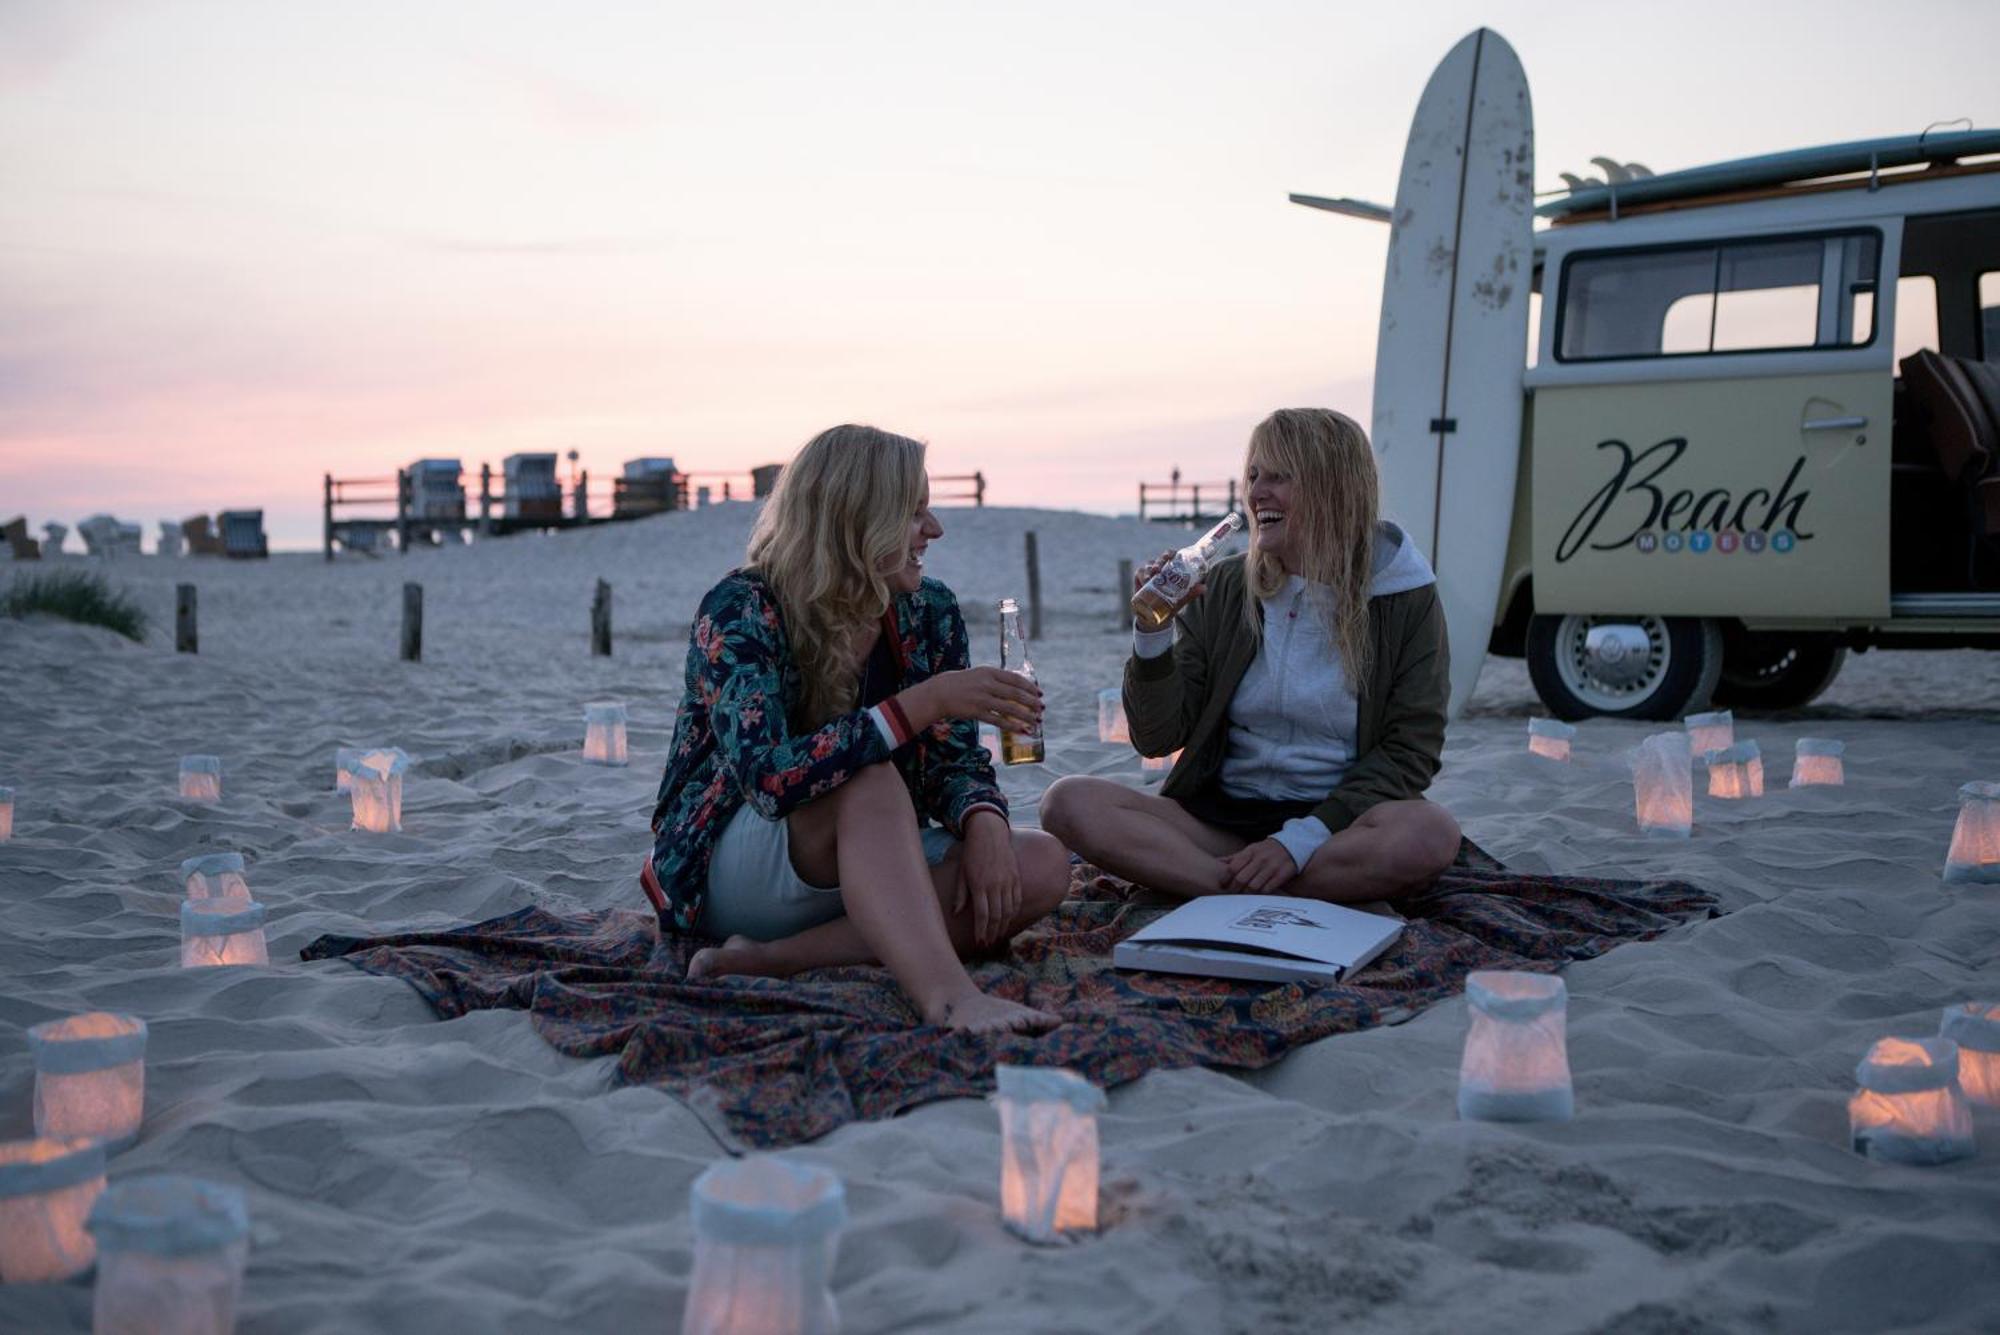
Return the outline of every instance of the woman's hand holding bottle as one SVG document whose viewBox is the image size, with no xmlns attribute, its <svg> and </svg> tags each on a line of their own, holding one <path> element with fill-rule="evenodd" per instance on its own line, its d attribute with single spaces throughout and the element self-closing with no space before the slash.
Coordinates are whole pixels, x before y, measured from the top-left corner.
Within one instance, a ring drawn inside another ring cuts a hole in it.
<svg viewBox="0 0 2000 1335">
<path fill-rule="evenodd" d="M 897 697 L 913 728 L 921 730 L 941 720 L 963 718 L 1013 731 L 1032 731 L 1043 714 L 1042 692 L 1035 683 L 1013 671 L 987 665 L 938 674 L 904 690 Z"/>
</svg>

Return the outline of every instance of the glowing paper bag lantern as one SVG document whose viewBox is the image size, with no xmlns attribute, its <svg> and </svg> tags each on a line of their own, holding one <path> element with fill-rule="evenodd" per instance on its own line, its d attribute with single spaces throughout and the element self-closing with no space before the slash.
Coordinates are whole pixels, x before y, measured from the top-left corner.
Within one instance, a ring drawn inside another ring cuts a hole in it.
<svg viewBox="0 0 2000 1335">
<path fill-rule="evenodd" d="M 1100 691 L 1098 697 L 1098 728 L 1100 741 L 1107 743 L 1130 743 L 1129 728 L 1122 702 L 1122 689 L 1114 687 Z"/>
<path fill-rule="evenodd" d="M 1876 1041 L 1855 1071 L 1860 1088 L 1849 1102 L 1852 1148 L 1874 1160 L 1930 1166 L 1970 1156 L 1975 1150 L 1970 1109 L 1958 1086 L 1959 1062 L 1957 1044 L 1946 1038 L 1908 1039 L 1891 1037 Z"/>
<path fill-rule="evenodd" d="M 1691 832 L 1693 805 L 1690 737 L 1684 732 L 1656 734 L 1645 739 L 1630 758 L 1634 777 L 1637 822 L 1642 833 L 1652 836 L 1688 837 Z"/>
<path fill-rule="evenodd" d="M 1463 1119 L 1495 1121 L 1569 1120 L 1573 1114 L 1573 1092 L 1566 1050 L 1566 987 L 1560 976 L 1508 971 L 1474 971 L 1466 980 L 1471 1019 L 1461 1061 L 1458 1109 Z"/>
<path fill-rule="evenodd" d="M 184 900 L 181 906 L 181 966 L 188 967 L 269 963 L 264 929 L 265 907 L 254 901 L 219 900 Z"/>
<path fill-rule="evenodd" d="M 1530 753 L 1566 763 L 1570 758 L 1571 745 L 1577 730 L 1574 726 L 1557 720 L 1532 717 L 1529 721 L 1529 738 L 1528 749 Z"/>
<path fill-rule="evenodd" d="M 364 752 L 350 772 L 350 794 L 353 812 L 352 828 L 372 832 L 400 832 L 403 773 L 408 769 L 411 758 L 398 748 L 382 748 Z"/>
<path fill-rule="evenodd" d="M 14 818 L 14 790 L 10 787 L 0 787 L 0 842 L 6 842 L 12 838 Z"/>
<path fill-rule="evenodd" d="M 97 1200 L 86 1221 L 97 1248 L 93 1335 L 231 1335 L 248 1248 L 248 1214 L 243 1194 L 235 1188 L 183 1176 L 163 1175 L 123 1181 L 110 1187 Z"/>
<path fill-rule="evenodd" d="M 245 874 L 245 863 L 241 854 L 230 852 L 202 855 L 184 860 L 180 865 L 180 874 L 184 884 L 187 898 L 191 900 L 232 899 L 247 901 L 252 899 Z"/>
<path fill-rule="evenodd" d="M 218 802 L 221 797 L 222 776 L 220 759 L 212 755 L 189 755 L 181 758 L 179 776 L 179 794 L 182 798 L 204 802 Z"/>
<path fill-rule="evenodd" d="M 1963 1094 L 1971 1101 L 2000 1109 L 2000 1004 L 1969 1002 L 1945 1008 L 1938 1035 L 1958 1045 L 1958 1083 Z"/>
<path fill-rule="evenodd" d="M 1061 1242 L 1063 1234 L 1097 1228 L 1099 1184 L 1099 1141 L 1096 1114 L 1106 1105 L 1103 1090 L 1068 1069 L 1002 1065 L 996 1067 L 1002 1144 L 1001 1201 L 1004 1224 L 1031 1242 Z"/>
<path fill-rule="evenodd" d="M 829 1284 L 839 1228 L 847 1221 L 844 1189 L 839 1179 L 827 1171 L 769 1155 L 717 1162 L 700 1175 L 691 1189 L 690 1213 L 695 1239 L 693 1270 L 682 1327 L 683 1335 L 830 1335 L 839 1328 L 838 1312 Z"/>
<path fill-rule="evenodd" d="M 1732 711 L 1723 710 L 1690 715 L 1683 720 L 1693 755 L 1703 755 L 1710 751 L 1723 750 L 1734 744 Z"/>
<path fill-rule="evenodd" d="M 1797 740 L 1794 767 L 1790 780 L 1790 787 L 1817 786 L 1844 786 L 1843 741 L 1802 737 Z"/>
<path fill-rule="evenodd" d="M 362 748 L 341 747 L 336 749 L 336 793 L 346 794 L 351 791 L 353 771 L 366 753 Z"/>
<path fill-rule="evenodd" d="M 0 1143 L 0 1283 L 42 1282 L 65 1279 L 89 1267 L 95 1255 L 94 1244 L 84 1225 L 90 1210 L 105 1185 L 105 1147 L 93 1138 L 37 1139 Z"/>
<path fill-rule="evenodd" d="M 143 1114 L 147 1028 L 143 1021 L 127 1015 L 94 1012 L 36 1025 L 27 1032 L 35 1065 L 34 1126 L 38 1136 L 53 1138 L 98 1138 L 114 1153 L 136 1142 Z"/>
<path fill-rule="evenodd" d="M 628 765 L 627 732 L 627 713 L 624 704 L 616 702 L 593 702 L 585 705 L 586 732 L 583 748 L 584 761 L 610 766 Z"/>
<path fill-rule="evenodd" d="M 1951 882 L 2000 883 L 2000 782 L 1970 782 L 1959 789 L 1961 805 L 1947 859 L 1942 880 Z"/>
<path fill-rule="evenodd" d="M 1746 740 L 1723 749 L 1709 752 L 1705 758 L 1708 766 L 1708 796 L 1731 799 L 1762 796 L 1764 791 L 1763 768 L 1758 744 L 1753 740 Z"/>
</svg>

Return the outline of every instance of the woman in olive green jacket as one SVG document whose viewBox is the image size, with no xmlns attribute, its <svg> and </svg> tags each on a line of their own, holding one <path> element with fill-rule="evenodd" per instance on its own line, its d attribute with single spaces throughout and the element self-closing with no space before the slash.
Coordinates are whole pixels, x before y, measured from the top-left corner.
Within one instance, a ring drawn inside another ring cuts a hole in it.
<svg viewBox="0 0 2000 1335">
<path fill-rule="evenodd" d="M 1342 901 L 1384 900 L 1428 885 L 1455 858 L 1461 835 L 1452 815 L 1422 796 L 1439 765 L 1449 684 L 1444 620 L 1430 566 L 1398 528 L 1377 519 L 1378 482 L 1366 434 L 1350 418 L 1323 408 L 1275 412 L 1252 432 L 1244 488 L 1252 522 L 1250 553 L 1216 563 L 1169 630 L 1136 634 L 1123 696 L 1134 746 L 1147 756 L 1183 753 L 1156 797 L 1101 778 L 1066 776 L 1044 794 L 1043 828 L 1111 873 L 1175 894 L 1272 893 Z"/>
</svg>

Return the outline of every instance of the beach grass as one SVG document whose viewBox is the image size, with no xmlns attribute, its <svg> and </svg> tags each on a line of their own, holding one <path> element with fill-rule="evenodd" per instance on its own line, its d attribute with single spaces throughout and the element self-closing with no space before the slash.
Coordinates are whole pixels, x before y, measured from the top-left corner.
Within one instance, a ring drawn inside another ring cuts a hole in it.
<svg viewBox="0 0 2000 1335">
<path fill-rule="evenodd" d="M 148 616 L 130 594 L 114 588 L 102 574 L 76 570 L 63 570 L 18 576 L 0 598 L 0 615 L 21 619 L 33 614 L 43 614 L 87 625 L 103 626 L 135 641 L 143 642 L 148 628 Z"/>
</svg>

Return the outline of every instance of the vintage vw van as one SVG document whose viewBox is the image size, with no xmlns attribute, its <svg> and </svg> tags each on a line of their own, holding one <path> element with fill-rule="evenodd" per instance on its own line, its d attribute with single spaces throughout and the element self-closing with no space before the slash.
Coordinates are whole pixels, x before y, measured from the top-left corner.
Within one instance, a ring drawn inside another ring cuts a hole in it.
<svg viewBox="0 0 2000 1335">
<path fill-rule="evenodd" d="M 1827 687 L 1850 649 L 2000 647 L 2000 131 L 1975 131 L 1848 144 L 1578 188 L 1537 210 L 1552 224 L 1537 231 L 1519 466 L 1491 652 L 1526 658 L 1537 692 L 1555 715 L 1666 719 L 1707 704 L 1772 709 L 1803 704 Z"/>
</svg>

